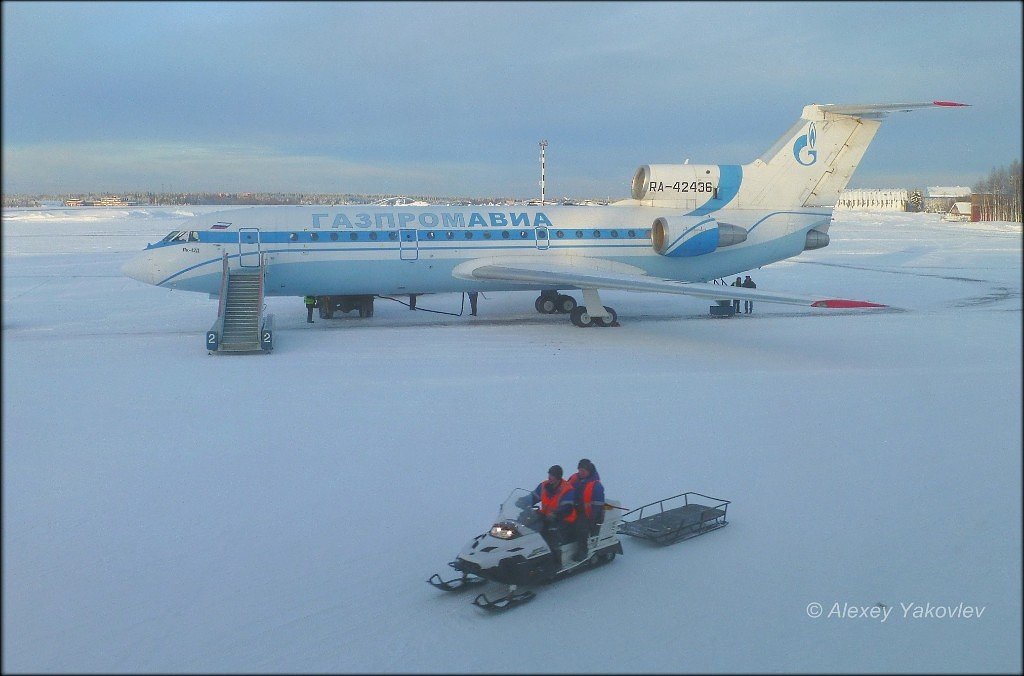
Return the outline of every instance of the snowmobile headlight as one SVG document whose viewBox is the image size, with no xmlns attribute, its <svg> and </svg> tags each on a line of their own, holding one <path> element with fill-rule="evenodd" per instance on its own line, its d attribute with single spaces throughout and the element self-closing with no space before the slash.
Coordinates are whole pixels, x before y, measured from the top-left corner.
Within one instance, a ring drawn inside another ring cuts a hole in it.
<svg viewBox="0 0 1024 676">
<path fill-rule="evenodd" d="M 509 540 L 518 537 L 520 533 L 515 524 L 510 522 L 501 522 L 493 525 L 490 531 L 490 535 L 500 539 Z"/>
</svg>

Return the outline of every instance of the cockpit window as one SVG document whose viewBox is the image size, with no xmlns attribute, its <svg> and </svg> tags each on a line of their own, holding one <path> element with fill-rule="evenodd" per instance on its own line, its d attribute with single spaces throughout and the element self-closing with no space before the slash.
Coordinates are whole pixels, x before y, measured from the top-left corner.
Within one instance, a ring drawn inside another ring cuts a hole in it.
<svg viewBox="0 0 1024 676">
<path fill-rule="evenodd" d="M 161 240 L 163 242 L 199 242 L 199 235 L 197 231 L 173 231 Z"/>
</svg>

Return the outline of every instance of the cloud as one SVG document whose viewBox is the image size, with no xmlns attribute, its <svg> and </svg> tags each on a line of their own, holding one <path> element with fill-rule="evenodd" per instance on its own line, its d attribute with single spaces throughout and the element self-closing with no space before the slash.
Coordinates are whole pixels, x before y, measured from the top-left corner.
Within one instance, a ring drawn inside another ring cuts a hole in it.
<svg viewBox="0 0 1024 676">
<path fill-rule="evenodd" d="M 693 162 L 746 162 L 768 147 L 807 103 L 874 102 L 960 98 L 976 105 L 968 115 L 928 115 L 892 125 L 905 133 L 879 135 L 855 181 L 877 169 L 889 172 L 984 170 L 1014 159 L 1005 149 L 1021 146 L 1020 4 L 1011 3 L 631 3 L 211 3 L 5 3 L 3 27 L 3 125 L 5 186 L 33 192 L 55 184 L 76 189 L 157 189 L 163 184 L 313 191 L 380 181 L 370 191 L 531 196 L 537 192 L 536 142 L 551 140 L 549 179 L 568 195 L 619 194 L 637 164 L 691 157 Z M 941 137 L 943 150 L 923 153 L 922 147 Z M 958 40 L 953 35 L 985 35 L 985 40 Z"/>
<path fill-rule="evenodd" d="M 326 155 L 286 153 L 272 148 L 229 143 L 213 144 L 99 142 L 95 143 L 80 142 L 61 144 L 35 144 L 18 147 L 5 146 L 3 153 L 3 192 L 58 192 L 152 190 L 155 185 L 178 191 L 217 191 L 354 192 L 367 193 L 390 192 L 449 195 L 458 194 L 457 181 L 482 176 L 496 180 L 493 168 L 481 164 L 444 162 L 390 162 L 386 165 L 356 162 Z"/>
</svg>

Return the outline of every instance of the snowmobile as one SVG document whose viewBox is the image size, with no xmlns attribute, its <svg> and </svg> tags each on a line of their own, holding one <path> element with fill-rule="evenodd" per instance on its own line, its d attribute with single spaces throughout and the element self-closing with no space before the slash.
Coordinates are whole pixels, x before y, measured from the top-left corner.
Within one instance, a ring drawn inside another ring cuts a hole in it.
<svg viewBox="0 0 1024 676">
<path fill-rule="evenodd" d="M 588 539 L 586 554 L 578 561 L 573 558 L 577 548 L 574 529 L 569 525 L 551 526 L 533 505 L 534 500 L 531 492 L 517 487 L 501 505 L 497 520 L 489 531 L 476 536 L 449 565 L 461 573 L 461 577 L 445 581 L 436 573 L 427 581 L 436 588 L 446 591 L 455 591 L 492 581 L 507 586 L 507 592 L 492 601 L 482 592 L 473 600 L 474 605 L 489 610 L 502 610 L 527 602 L 537 595 L 531 590 L 518 590 L 522 586 L 542 584 L 611 561 L 624 550 L 618 537 L 621 509 L 618 501 L 606 501 L 604 521 Z"/>
</svg>

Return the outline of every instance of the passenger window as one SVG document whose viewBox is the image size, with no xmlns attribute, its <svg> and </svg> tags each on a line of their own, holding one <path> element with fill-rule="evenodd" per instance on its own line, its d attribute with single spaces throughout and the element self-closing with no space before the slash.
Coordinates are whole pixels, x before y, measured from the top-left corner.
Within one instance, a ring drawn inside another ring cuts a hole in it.
<svg viewBox="0 0 1024 676">
<path fill-rule="evenodd" d="M 297 233 L 293 232 L 289 234 L 289 240 L 295 242 L 293 241 L 297 241 L 298 238 Z"/>
<path fill-rule="evenodd" d="M 311 233 L 311 240 L 313 241 L 317 241 L 319 240 L 319 236 L 318 233 Z"/>
</svg>

